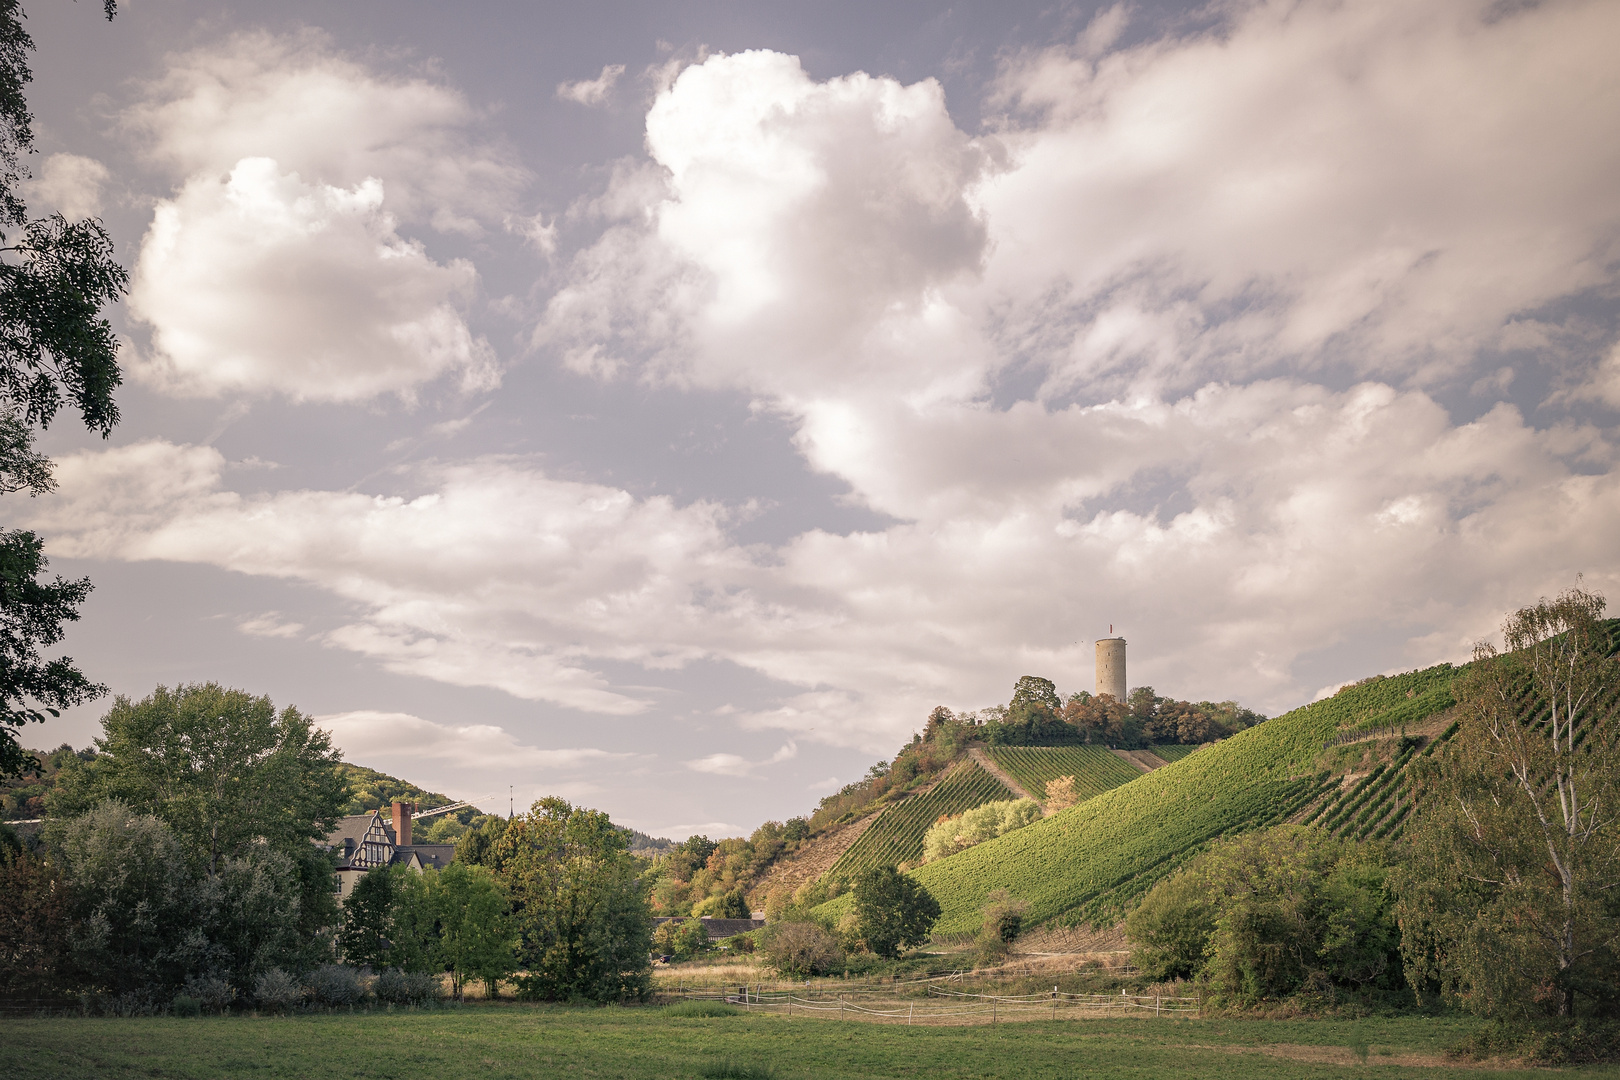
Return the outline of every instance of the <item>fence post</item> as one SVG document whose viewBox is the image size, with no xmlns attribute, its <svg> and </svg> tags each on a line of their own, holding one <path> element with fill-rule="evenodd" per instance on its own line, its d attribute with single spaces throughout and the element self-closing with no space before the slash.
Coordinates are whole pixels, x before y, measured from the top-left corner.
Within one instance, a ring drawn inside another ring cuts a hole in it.
<svg viewBox="0 0 1620 1080">
<path fill-rule="evenodd" d="M 914 1014 L 914 1009 L 915 1005 L 913 1001 L 908 1008 L 908 1026 L 911 1025 Z"/>
</svg>

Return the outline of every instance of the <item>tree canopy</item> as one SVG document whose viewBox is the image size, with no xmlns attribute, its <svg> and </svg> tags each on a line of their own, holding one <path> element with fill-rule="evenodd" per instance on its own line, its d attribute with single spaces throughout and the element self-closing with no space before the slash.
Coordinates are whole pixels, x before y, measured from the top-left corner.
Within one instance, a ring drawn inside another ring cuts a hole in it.
<svg viewBox="0 0 1620 1080">
<path fill-rule="evenodd" d="M 1462 727 L 1446 752 L 1417 773 L 1420 815 L 1408 835 L 1408 856 L 1399 879 L 1406 959 L 1411 980 L 1483 1015 L 1512 1018 L 1545 1013 L 1573 1017 L 1582 996 L 1611 1014 L 1620 1010 L 1620 786 L 1620 729 L 1616 715 L 1620 662 L 1610 657 L 1601 596 L 1576 588 L 1512 614 L 1504 626 L 1505 654 L 1483 644 L 1456 690 Z"/>
<path fill-rule="evenodd" d="M 299 859 L 334 827 L 348 798 L 338 767 L 341 760 L 328 735 L 292 706 L 277 712 L 269 698 L 208 683 L 159 688 L 138 703 L 120 695 L 104 719 L 95 759 L 65 770 L 52 802 L 53 812 L 68 817 L 105 798 L 117 798 L 168 823 L 204 872 L 215 873 L 226 857 L 243 857 L 265 847 Z"/>
<path fill-rule="evenodd" d="M 129 275 L 115 260 L 112 240 L 98 219 L 69 221 L 60 214 L 31 220 L 18 186 L 28 175 L 23 159 L 33 151 L 32 117 L 24 92 L 33 75 L 27 61 L 34 47 L 19 0 L 0 0 L 0 493 L 26 489 L 34 496 L 51 490 L 49 462 L 32 449 L 33 427 L 47 427 L 66 403 L 76 409 L 88 429 L 107 435 L 120 417 L 112 394 L 121 382 L 117 338 L 102 311 L 126 292 Z M 14 775 L 33 763 L 19 748 L 17 728 L 105 693 L 105 688 L 88 680 L 67 657 L 42 662 L 38 650 L 56 644 L 90 590 L 89 580 L 39 582 L 46 565 L 40 540 L 30 531 L 0 529 L 0 776 Z M 111 20 L 116 4 L 105 0 L 104 11 Z"/>
<path fill-rule="evenodd" d="M 524 996 L 545 1000 L 591 1000 L 603 1002 L 645 998 L 650 991 L 651 920 L 644 882 L 639 878 L 637 861 L 628 854 L 626 835 L 601 812 L 575 807 L 555 796 L 535 802 L 528 813 L 511 821 L 497 843 L 493 860 L 511 895 L 520 939 L 520 958 L 527 973 L 518 979 Z"/>
</svg>

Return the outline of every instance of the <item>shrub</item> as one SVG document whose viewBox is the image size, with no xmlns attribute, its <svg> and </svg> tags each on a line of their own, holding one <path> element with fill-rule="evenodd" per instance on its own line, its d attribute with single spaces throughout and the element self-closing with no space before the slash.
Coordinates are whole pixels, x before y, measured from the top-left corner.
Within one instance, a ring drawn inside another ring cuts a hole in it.
<svg viewBox="0 0 1620 1080">
<path fill-rule="evenodd" d="M 1013 899 L 1006 889 L 998 889 L 991 893 L 985 906 L 983 923 L 976 942 L 979 963 L 994 963 L 1004 959 L 1010 951 L 1010 947 L 1021 933 L 1024 914 L 1029 906 L 1026 902 Z"/>
<path fill-rule="evenodd" d="M 653 935 L 653 951 L 660 955 L 669 955 L 678 960 L 691 959 L 708 951 L 710 945 L 707 927 L 698 919 L 670 920 L 659 925 Z"/>
<path fill-rule="evenodd" d="M 312 997 L 317 1004 L 329 1007 L 351 1007 L 362 1002 L 365 996 L 365 989 L 361 983 L 357 969 L 343 965 L 329 964 L 316 968 L 308 977 L 307 982 Z"/>
<path fill-rule="evenodd" d="M 818 924 L 795 922 L 774 924 L 767 927 L 761 936 L 760 949 L 770 966 L 780 974 L 791 977 L 802 977 L 827 973 L 843 963 L 844 954 L 836 939 Z"/>
<path fill-rule="evenodd" d="M 928 862 L 947 856 L 975 844 L 1001 836 L 1042 818 L 1041 805 L 1031 798 L 993 802 L 970 809 L 959 815 L 939 822 L 929 829 L 924 838 L 924 861 Z"/>
<path fill-rule="evenodd" d="M 259 1008 L 275 1012 L 287 1011 L 301 1004 L 305 997 L 304 988 L 299 980 L 279 968 L 273 967 L 259 974 L 254 981 L 254 998 Z"/>
<path fill-rule="evenodd" d="M 727 947 L 729 951 L 735 954 L 751 954 L 755 951 L 756 945 L 754 937 L 748 933 L 734 935 L 724 940 L 721 944 Z"/>
<path fill-rule="evenodd" d="M 443 993 L 440 980 L 432 974 L 421 972 L 405 972 L 391 968 L 380 972 L 373 983 L 373 992 L 378 1001 L 389 1004 L 424 1006 L 437 1002 Z"/>
<path fill-rule="evenodd" d="M 215 1013 L 223 1013 L 235 1000 L 237 996 L 236 990 L 225 979 L 214 977 L 194 977 L 186 980 L 184 994 L 197 1000 L 201 1009 Z"/>
<path fill-rule="evenodd" d="M 1197 977 L 1210 989 L 1213 1002 L 1246 1006 L 1304 993 L 1301 1004 L 1331 1001 L 1334 986 L 1393 993 L 1404 987 L 1398 955 L 1399 937 L 1378 851 L 1331 838 L 1318 829 L 1286 825 L 1217 844 L 1191 863 L 1186 870 L 1158 884 L 1126 922 L 1134 962 L 1149 978 Z"/>
<path fill-rule="evenodd" d="M 202 1012 L 202 1007 L 198 999 L 185 994 L 180 994 L 173 1000 L 172 1009 L 173 1015 L 180 1018 L 195 1018 L 200 1016 Z"/>
</svg>

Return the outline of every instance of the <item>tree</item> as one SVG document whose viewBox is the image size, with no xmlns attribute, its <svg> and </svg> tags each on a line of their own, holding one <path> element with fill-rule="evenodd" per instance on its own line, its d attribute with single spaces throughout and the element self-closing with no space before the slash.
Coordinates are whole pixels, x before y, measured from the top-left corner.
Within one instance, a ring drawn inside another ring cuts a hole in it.
<svg viewBox="0 0 1620 1080">
<path fill-rule="evenodd" d="M 388 966 L 392 932 L 391 923 L 395 878 L 389 867 L 376 867 L 364 874 L 356 883 L 343 905 L 342 924 L 338 934 L 338 945 L 343 959 L 351 965 L 381 968 Z"/>
<path fill-rule="evenodd" d="M 277 713 L 270 699 L 211 683 L 159 688 L 138 703 L 120 695 L 104 719 L 95 759 L 64 771 L 51 807 L 65 817 L 102 798 L 117 798 L 170 824 L 202 871 L 216 874 L 224 858 L 245 857 L 262 849 L 280 851 L 302 863 L 313 842 L 324 839 L 338 820 L 348 795 L 337 766 L 341 760 L 328 735 L 292 706 Z M 327 879 L 311 883 L 330 895 L 329 863 Z"/>
<path fill-rule="evenodd" d="M 305 924 L 302 909 L 302 888 L 297 866 L 287 854 L 275 851 L 261 851 L 224 859 L 217 872 L 195 883 L 193 900 L 198 910 L 194 934 L 189 936 L 190 954 L 185 956 L 188 975 L 221 979 L 240 992 L 253 987 L 257 978 L 272 969 L 307 970 L 320 961 L 317 939 Z"/>
<path fill-rule="evenodd" d="M 512 900 L 521 940 L 520 960 L 527 973 L 520 978 L 520 991 L 527 997 L 548 1000 L 620 1001 L 645 998 L 650 992 L 651 919 L 645 890 L 623 833 L 601 812 L 576 808 L 558 797 L 538 800 L 527 814 L 510 822 L 494 855 Z"/>
<path fill-rule="evenodd" d="M 0 776 L 14 776 L 39 764 L 21 749 L 17 730 L 28 722 L 43 722 L 46 714 L 59 715 L 59 710 L 83 703 L 105 694 L 106 687 L 92 682 L 75 667 L 70 656 L 43 660 L 39 650 L 58 644 L 64 634 L 63 623 L 79 619 L 77 609 L 92 589 L 87 578 L 68 582 L 59 577 L 48 583 L 38 580 L 48 564 L 42 553 L 43 542 L 34 534 L 24 530 L 0 530 Z"/>
<path fill-rule="evenodd" d="M 926 941 L 941 910 L 936 900 L 919 883 L 890 866 L 871 867 L 858 876 L 854 885 L 855 909 L 859 932 L 867 948 L 881 957 L 894 958 L 902 948 L 913 947 Z"/>
<path fill-rule="evenodd" d="M 0 997 L 22 1002 L 55 997 L 72 988 L 67 971 L 67 947 L 72 904 L 71 886 L 58 867 L 29 852 L 19 851 L 9 856 L 0 851 L 0 929 Z"/>
<path fill-rule="evenodd" d="M 494 997 L 498 980 L 512 973 L 517 968 L 514 947 L 517 936 L 506 894 L 489 869 L 453 862 L 442 870 L 424 872 L 432 875 L 439 927 L 437 961 L 449 973 L 456 998 L 463 997 L 465 983 L 470 977 L 483 981 L 487 997 Z"/>
<path fill-rule="evenodd" d="M 122 802 L 107 799 L 75 819 L 50 822 L 46 839 L 72 887 L 74 902 L 69 946 L 78 978 L 94 993 L 113 997 L 132 996 L 156 1005 L 181 984 L 187 972 L 185 940 L 195 925 L 194 884 L 176 834 L 165 823 Z"/>
<path fill-rule="evenodd" d="M 31 221 L 18 187 L 27 174 L 21 159 L 32 150 L 32 121 L 24 91 L 32 76 L 27 60 L 33 48 L 18 0 L 0 0 L 0 491 L 50 491 L 49 462 L 32 450 L 32 428 L 47 427 L 67 400 L 76 408 L 87 427 L 106 436 L 120 418 L 112 394 L 121 381 L 116 338 L 101 309 L 119 298 L 128 286 L 127 272 L 113 260 L 113 244 L 99 220 L 68 221 L 60 215 Z M 105 693 L 105 688 L 88 680 L 66 657 L 42 663 L 38 651 L 60 641 L 63 622 L 73 620 L 90 587 L 88 580 L 42 584 L 36 579 L 46 569 L 39 538 L 29 531 L 0 529 L 0 776 L 12 775 L 31 765 L 19 746 L 18 728 Z M 115 0 L 105 0 L 107 19 L 115 13 Z"/>
<path fill-rule="evenodd" d="M 1512 614 L 1504 624 L 1505 654 L 1483 644 L 1476 648 L 1476 662 L 1456 684 L 1461 726 L 1447 751 L 1418 773 L 1418 817 L 1407 835 L 1412 854 L 1400 879 L 1403 948 L 1412 981 L 1432 987 L 1478 1013 L 1508 1018 L 1541 1012 L 1572 1018 L 1582 996 L 1606 1012 L 1620 1012 L 1620 728 L 1615 715 L 1620 665 L 1611 657 L 1602 597 L 1577 587 Z"/>
</svg>

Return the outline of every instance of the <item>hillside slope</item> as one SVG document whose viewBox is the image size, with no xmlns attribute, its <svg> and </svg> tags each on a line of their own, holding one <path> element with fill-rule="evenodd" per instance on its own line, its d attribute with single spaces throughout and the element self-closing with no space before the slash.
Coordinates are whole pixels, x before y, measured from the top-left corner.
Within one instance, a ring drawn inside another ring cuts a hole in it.
<svg viewBox="0 0 1620 1080">
<path fill-rule="evenodd" d="M 1067 925 L 1113 918 L 1129 902 L 1216 837 L 1262 827 L 1285 819 L 1339 786 L 1337 776 L 1317 772 L 1317 760 L 1342 731 L 1392 723 L 1416 723 L 1451 704 L 1450 684 L 1459 669 L 1443 665 L 1390 678 L 1378 678 L 1341 690 L 1335 697 L 1292 711 L 1197 752 L 1032 825 L 913 871 L 943 907 L 937 934 L 967 934 L 977 929 L 980 910 L 992 889 L 1005 888 L 1030 904 L 1029 922 Z M 851 901 L 846 895 L 824 905 L 823 913 L 838 918 Z"/>
</svg>

